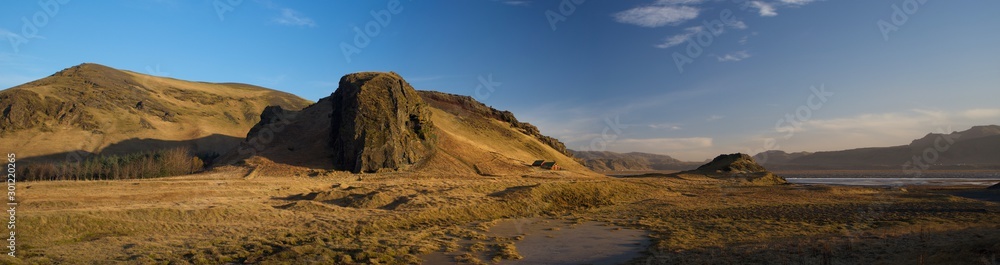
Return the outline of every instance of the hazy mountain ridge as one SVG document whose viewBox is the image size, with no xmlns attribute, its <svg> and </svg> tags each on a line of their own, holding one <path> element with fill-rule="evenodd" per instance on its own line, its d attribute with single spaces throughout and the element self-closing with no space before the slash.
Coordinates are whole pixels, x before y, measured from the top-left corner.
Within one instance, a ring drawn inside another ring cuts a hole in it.
<svg viewBox="0 0 1000 265">
<path fill-rule="evenodd" d="M 918 163 L 928 165 L 930 169 L 961 169 L 1000 168 L 1000 126 L 993 125 L 975 126 L 967 130 L 953 132 L 948 134 L 930 133 L 921 138 L 913 140 L 907 145 L 884 147 L 874 147 L 810 153 L 788 153 L 775 150 L 759 153 L 754 157 L 768 167 L 781 169 L 901 169 L 909 162 L 912 167 Z M 915 156 L 918 161 L 914 161 Z"/>
<path fill-rule="evenodd" d="M 638 152 L 620 153 L 608 151 L 581 151 L 569 150 L 578 161 L 592 170 L 599 171 L 638 171 L 661 170 L 686 170 L 698 167 L 702 163 L 694 162 L 685 162 L 666 155 L 644 153 Z"/>
</svg>

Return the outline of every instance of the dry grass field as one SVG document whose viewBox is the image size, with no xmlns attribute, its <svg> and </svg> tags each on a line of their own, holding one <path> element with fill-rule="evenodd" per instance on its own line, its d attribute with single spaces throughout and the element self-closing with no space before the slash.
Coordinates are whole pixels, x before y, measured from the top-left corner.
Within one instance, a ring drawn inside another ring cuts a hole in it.
<svg viewBox="0 0 1000 265">
<path fill-rule="evenodd" d="M 489 236 L 485 231 L 500 219 L 527 217 L 603 222 L 648 231 L 653 243 L 636 264 L 997 264 L 1000 258 L 1000 204 L 921 190 L 786 185 L 753 187 L 698 176 L 611 178 L 536 171 L 520 176 L 494 177 L 471 176 L 455 177 L 397 173 L 359 175 L 276 166 L 251 172 L 243 167 L 224 167 L 197 175 L 143 180 L 22 182 L 18 221 L 18 258 L 0 258 L 4 264 L 254 264 L 357 263 L 410 264 L 423 262 L 422 255 L 434 252 L 469 252 L 454 257 L 455 262 L 490 263 L 517 258 L 517 237 Z"/>
</svg>

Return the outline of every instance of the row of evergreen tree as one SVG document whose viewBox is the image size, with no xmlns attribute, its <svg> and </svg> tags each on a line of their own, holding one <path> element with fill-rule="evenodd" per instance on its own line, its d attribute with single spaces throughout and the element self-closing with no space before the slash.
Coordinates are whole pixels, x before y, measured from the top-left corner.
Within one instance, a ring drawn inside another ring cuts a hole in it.
<svg viewBox="0 0 1000 265">
<path fill-rule="evenodd" d="M 194 155 L 190 149 L 186 147 L 129 154 L 125 155 L 97 155 L 88 157 L 79 162 L 49 163 L 30 163 L 25 166 L 20 176 L 27 181 L 64 180 L 121 180 L 155 178 L 188 174 L 204 170 L 205 164 L 202 159 Z"/>
</svg>

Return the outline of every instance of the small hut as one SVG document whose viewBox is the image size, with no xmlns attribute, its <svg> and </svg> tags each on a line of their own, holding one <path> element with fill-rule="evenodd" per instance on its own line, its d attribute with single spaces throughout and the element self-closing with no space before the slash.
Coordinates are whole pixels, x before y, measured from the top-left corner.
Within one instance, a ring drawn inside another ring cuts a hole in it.
<svg viewBox="0 0 1000 265">
<path fill-rule="evenodd" d="M 544 169 L 551 170 L 560 170 L 561 168 L 557 165 L 555 161 L 549 161 L 551 162 L 546 162 L 542 163 L 541 167 Z"/>
</svg>

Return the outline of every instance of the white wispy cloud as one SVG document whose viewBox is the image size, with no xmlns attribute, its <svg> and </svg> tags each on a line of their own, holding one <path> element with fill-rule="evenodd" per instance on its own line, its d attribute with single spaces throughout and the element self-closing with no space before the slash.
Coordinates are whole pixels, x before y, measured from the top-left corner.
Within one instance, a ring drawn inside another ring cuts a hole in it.
<svg viewBox="0 0 1000 265">
<path fill-rule="evenodd" d="M 705 120 L 708 121 L 714 121 L 719 120 L 724 118 L 724 116 L 720 115 L 711 115 Z"/>
<path fill-rule="evenodd" d="M 764 17 L 774 16 L 778 15 L 775 8 L 772 4 L 762 1 L 752 1 L 751 4 L 752 7 L 757 8 L 760 16 L 766 16 Z"/>
<path fill-rule="evenodd" d="M 315 27 L 316 23 L 310 18 L 303 15 L 297 11 L 290 8 L 282 8 L 280 16 L 273 20 L 278 23 L 283 25 L 298 26 L 302 26 Z"/>
<path fill-rule="evenodd" d="M 654 3 L 657 5 L 684 5 L 699 4 L 705 1 L 703 0 L 659 0 Z"/>
<path fill-rule="evenodd" d="M 647 125 L 649 128 L 654 129 L 676 130 L 680 130 L 682 129 L 681 124 L 671 123 L 663 123 L 659 124 L 651 124 Z"/>
<path fill-rule="evenodd" d="M 664 49 L 676 46 L 684 43 L 694 37 L 695 35 L 700 33 L 705 30 L 704 26 L 694 26 L 692 27 L 685 28 L 683 32 L 666 38 L 663 42 L 654 46 L 654 47 Z M 737 21 L 726 25 L 730 28 L 745 29 L 749 27 L 743 22 Z M 724 32 L 726 28 L 722 28 L 722 32 Z"/>
<path fill-rule="evenodd" d="M 748 27 L 746 23 L 740 20 L 738 20 L 736 21 L 726 25 L 727 26 L 738 29 L 747 29 Z"/>
<path fill-rule="evenodd" d="M 644 152 L 655 152 L 659 153 L 680 150 L 685 150 L 713 147 L 713 138 L 707 137 L 690 137 L 688 138 L 656 138 L 636 139 L 630 138 L 626 139 L 622 139 L 612 142 L 610 148 L 617 150 L 632 150 Z"/>
<path fill-rule="evenodd" d="M 662 49 L 673 47 L 682 44 L 688 40 L 696 34 L 704 30 L 704 26 L 697 26 L 691 27 L 685 29 L 683 33 L 671 36 L 664 40 L 664 42 L 654 46 L 660 48 L 664 48 Z"/>
<path fill-rule="evenodd" d="M 799 7 L 811 3 L 816 2 L 821 0 L 782 0 L 772 1 L 757 0 L 749 2 L 750 6 L 757 9 L 760 16 L 769 17 L 778 15 L 777 10 L 780 7 Z"/>
<path fill-rule="evenodd" d="M 862 114 L 822 119 L 812 119 L 799 123 L 790 121 L 781 123 L 772 131 L 747 139 L 746 148 L 760 148 L 762 139 L 778 139 L 780 145 L 774 149 L 789 151 L 815 151 L 842 150 L 854 148 L 891 146 L 908 144 L 912 140 L 922 137 L 928 133 L 947 133 L 964 130 L 977 125 L 996 125 L 1000 117 L 1000 108 L 970 108 L 972 109 L 945 111 L 941 110 L 915 109 L 900 111 Z"/>
<path fill-rule="evenodd" d="M 972 109 L 964 111 L 960 114 L 963 116 L 970 119 L 991 119 L 1000 118 L 1000 109 L 977 108 L 979 109 Z"/>
<path fill-rule="evenodd" d="M 734 62 L 741 61 L 745 59 L 750 58 L 751 56 L 748 52 L 744 50 L 745 51 L 738 51 L 720 56 L 716 56 L 717 60 L 720 62 Z"/>
<path fill-rule="evenodd" d="M 637 7 L 614 14 L 615 20 L 621 23 L 631 24 L 644 27 L 661 27 L 667 25 L 680 23 L 688 20 L 695 19 L 699 15 L 700 9 L 696 7 L 688 6 L 663 6 L 655 5 L 649 6 Z"/>
<path fill-rule="evenodd" d="M 516 1 L 510 0 L 512 1 L 503 1 L 502 3 L 507 5 L 518 6 L 527 6 L 531 4 L 531 2 L 529 1 Z"/>
<path fill-rule="evenodd" d="M 915 135 L 927 134 L 934 127 L 950 127 L 954 126 L 958 129 L 966 126 L 992 124 L 1000 117 L 1000 109 L 992 108 L 977 108 L 959 111 L 948 111 L 917 109 L 901 112 L 873 113 L 863 114 L 854 116 L 829 119 L 817 119 L 804 122 L 797 128 L 789 125 L 782 127 L 783 132 L 794 128 L 796 132 L 807 131 L 813 131 L 834 134 L 840 133 L 845 134 L 889 135 L 901 139 L 910 139 Z"/>
<path fill-rule="evenodd" d="M 806 4 L 817 1 L 815 0 L 780 0 L 779 2 L 783 4 L 792 5 L 802 5 Z"/>
</svg>

